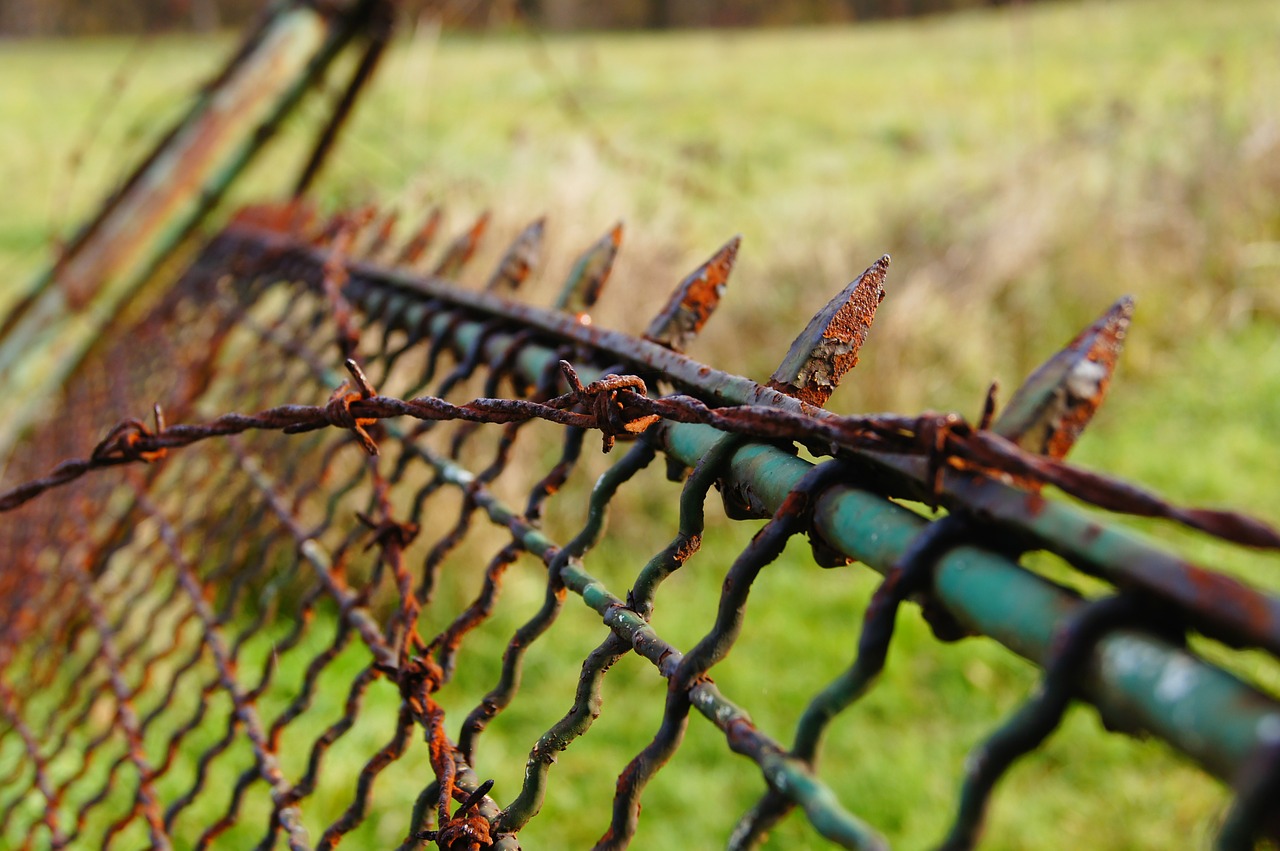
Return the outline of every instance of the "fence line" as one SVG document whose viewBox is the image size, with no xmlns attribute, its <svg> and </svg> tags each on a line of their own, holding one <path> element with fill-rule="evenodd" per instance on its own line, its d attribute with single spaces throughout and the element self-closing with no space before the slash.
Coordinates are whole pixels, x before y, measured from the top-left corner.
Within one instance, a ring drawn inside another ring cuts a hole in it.
<svg viewBox="0 0 1280 851">
<path fill-rule="evenodd" d="M 204 251 L 177 287 L 207 326 L 186 352 L 197 381 L 180 413 L 258 404 L 259 415 L 228 414 L 186 426 L 125 420 L 87 457 L 0 495 L 21 566 L 43 579 L 0 642 L 1 749 L 16 765 L 0 786 L 0 834 L 24 845 L 74 846 L 94 830 L 103 845 L 130 831 L 161 847 L 182 840 L 203 848 L 246 821 L 261 825 L 260 847 L 287 846 L 331 848 L 368 819 L 376 780 L 405 762 L 426 766 L 434 780 L 419 789 L 400 847 L 511 848 L 543 805 L 556 755 L 592 727 L 607 670 L 634 649 L 668 680 L 662 726 L 619 776 L 611 821 L 597 848 L 625 847 L 635 833 L 643 788 L 680 745 L 693 709 L 722 731 L 731 750 L 755 761 L 767 790 L 730 836 L 731 847 L 753 847 L 796 806 L 819 834 L 846 848 L 885 848 L 885 841 L 822 781 L 815 766 L 829 722 L 865 694 L 884 665 L 900 603 L 915 599 L 941 641 L 986 634 L 1046 670 L 1040 690 L 971 756 L 946 849 L 973 847 L 993 785 L 1016 758 L 1040 744 L 1076 697 L 1095 704 L 1110 728 L 1159 736 L 1239 792 L 1219 839 L 1222 848 L 1248 847 L 1272 826 L 1280 702 L 1185 649 L 1189 630 L 1237 647 L 1280 653 L 1280 600 L 1163 552 L 1040 492 L 1048 484 L 1108 509 L 1165 518 L 1225 539 L 1276 549 L 1277 532 L 1242 515 L 1173 506 L 1134 487 L 1070 467 L 1061 459 L 1104 395 L 1130 310 L 1123 301 L 1046 366 L 1000 415 L 973 426 L 952 415 L 837 417 L 820 408 L 866 338 L 883 286 L 887 257 L 854 281 L 803 332 L 767 386 L 709 368 L 680 353 L 714 309 L 737 248 L 732 241 L 685 280 L 641 340 L 581 322 L 605 281 L 621 234 L 616 228 L 580 258 L 553 312 L 510 299 L 537 258 L 541 224 L 523 232 L 482 292 L 466 292 L 442 277 L 372 262 L 389 253 L 390 222 L 365 213 L 314 225 L 292 208 L 246 211 Z M 804 711 L 790 747 L 760 729 L 708 676 L 739 637 L 753 580 L 801 533 L 824 568 L 860 561 L 885 576 L 866 613 L 855 659 Z M 597 613 L 608 630 L 584 662 L 572 709 L 532 745 L 521 789 L 495 791 L 480 768 L 479 737 L 520 694 L 526 653 L 554 624 L 570 591 Z M 677 532 L 619 595 L 585 569 L 617 491 L 661 454 L 685 472 Z M 661 583 L 699 551 L 710 488 L 719 486 L 730 517 L 768 521 L 728 570 L 714 626 L 684 653 L 649 625 Z M 527 552 L 546 567 L 542 607 L 512 634 L 497 682 L 450 736 L 440 696 L 458 671 L 460 646 L 492 617 L 504 575 Z M 511 536 L 489 559 L 481 592 L 429 640 L 421 625 L 438 609 L 442 564 L 468 540 L 477 515 Z M 630 444 L 592 489 L 584 528 L 560 546 L 541 529 L 541 520 L 580 460 L 588 429 Z M 325 755 L 374 712 L 366 704 L 389 687 L 396 696 L 390 736 L 362 765 L 351 804 L 335 815 L 317 790 L 354 784 L 323 769 Z M 518 510 L 497 495 L 520 436 L 534 419 L 563 426 L 562 449 Z M 1090 601 L 1018 565 L 1019 554 L 1045 548 L 1118 590 Z M 51 501 L 72 513 L 80 543 L 58 557 L 56 537 L 30 543 L 19 524 L 49 515 Z M 345 709 L 319 733 L 306 724 L 332 675 L 346 685 Z M 322 405 L 279 405 L 281 387 L 333 389 L 342 358 L 353 376 Z M 482 221 L 447 248 L 436 269 L 456 275 L 476 246 Z M 225 804 L 208 804 L 210 767 L 239 775 Z M 452 529 L 425 507 L 449 490 L 463 505 Z M 935 501 L 950 513 L 932 521 L 886 497 Z M 443 398 L 483 374 L 485 398 L 456 405 Z M 238 658 L 269 643 L 255 684 Z M 496 442 L 480 446 L 481 423 L 502 426 Z M 793 453 L 796 443 L 830 459 L 814 465 Z M 194 706 L 184 705 L 184 683 L 201 676 Z M 305 768 L 281 739 L 304 739 Z M 421 253 L 425 227 L 396 256 Z M 128 775 L 136 781 L 132 801 L 116 801 Z M 195 760 L 193 779 L 174 769 L 185 755 Z M 78 590 L 70 602 L 58 599 L 58 582 Z M 103 699 L 115 706 L 108 721 L 93 709 Z M 513 398 L 497 399 L 503 381 L 517 388 Z M 335 663 L 355 652 L 354 674 Z"/>
</svg>

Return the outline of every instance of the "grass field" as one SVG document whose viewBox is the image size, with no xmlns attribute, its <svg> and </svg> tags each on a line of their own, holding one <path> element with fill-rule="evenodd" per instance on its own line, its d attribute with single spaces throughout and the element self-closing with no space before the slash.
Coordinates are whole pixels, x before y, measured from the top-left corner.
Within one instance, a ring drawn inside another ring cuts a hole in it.
<svg viewBox="0 0 1280 851">
<path fill-rule="evenodd" d="M 888 294 L 861 365 L 830 404 L 837 411 L 955 409 L 973 417 L 992 377 L 1007 389 L 1123 292 L 1138 296 L 1138 314 L 1111 399 L 1074 458 L 1147 485 L 1179 502 L 1232 506 L 1280 523 L 1280 451 L 1280 7 L 1265 0 L 1127 0 L 1037 7 L 851 29 L 531 38 L 522 33 L 438 37 L 425 26 L 397 46 L 318 191 L 327 204 L 387 201 L 414 215 L 440 200 L 455 230 L 482 208 L 494 209 L 496 234 L 469 275 L 480 280 L 510 235 L 539 214 L 549 214 L 549 266 L 533 283 L 533 300 L 549 300 L 573 255 L 621 216 L 629 233 L 597 323 L 638 331 L 678 279 L 735 232 L 745 243 L 725 304 L 691 354 L 717 366 L 763 380 L 811 313 L 883 252 L 893 254 Z M 232 43 L 170 40 L 0 44 L 0 270 L 8 279 L 0 305 L 42 264 L 51 241 L 84 214 Z M 938 841 L 949 819 L 965 754 L 1033 689 L 1037 672 L 984 638 L 940 646 L 912 609 L 881 684 L 834 729 L 821 772 L 847 805 L 906 849 Z M 1018 766 L 999 790 L 984 849 L 1206 847 L 1228 792 L 1161 745 L 1104 733 L 1092 710 L 1076 709 L 1047 746 Z M 743 643 L 715 676 L 776 737 L 787 741 L 804 701 L 847 663 L 873 579 L 856 571 L 816 572 L 799 545 L 762 578 Z M 560 758 L 544 812 L 526 831 L 527 847 L 582 847 L 603 831 L 615 773 L 650 736 L 661 714 L 657 677 L 633 658 L 609 675 L 604 714 L 588 738 Z M 648 793 L 636 848 L 715 847 L 762 786 L 753 768 L 727 753 L 719 733 L 695 719 L 685 748 Z M 556 647 L 540 647 L 529 677 L 546 701 L 518 700 L 483 752 L 504 791 L 516 788 L 528 747 L 567 707 L 580 660 L 600 636 L 598 621 L 570 605 Z M 654 624 L 685 648 L 707 629 L 720 583 L 713 569 L 732 558 L 748 533 L 717 520 L 697 572 L 678 573 Z M 658 550 L 673 530 L 674 496 L 637 505 L 591 563 L 611 587 L 625 587 L 640 554 Z M 539 589 L 535 571 L 516 577 L 495 622 L 470 649 L 458 710 L 489 687 L 501 645 Z M 1280 591 L 1280 562 L 1145 524 L 1180 551 Z M 239 199 L 281 191 L 321 110 L 314 107 L 237 189 Z M 367 848 L 398 839 L 416 787 L 379 786 L 383 814 L 360 835 Z M 1228 662 L 1277 693 L 1280 665 L 1252 656 Z M 770 847 L 807 847 L 816 841 L 799 815 L 791 817 Z M 350 771 L 383 736 L 372 722 L 353 731 Z M 389 694 L 371 712 L 394 712 Z M 355 658 L 333 680 L 350 680 Z"/>
</svg>

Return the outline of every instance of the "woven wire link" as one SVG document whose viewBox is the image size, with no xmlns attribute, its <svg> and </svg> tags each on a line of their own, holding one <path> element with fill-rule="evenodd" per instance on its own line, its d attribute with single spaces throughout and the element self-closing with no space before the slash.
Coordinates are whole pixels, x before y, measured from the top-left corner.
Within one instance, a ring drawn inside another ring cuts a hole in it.
<svg viewBox="0 0 1280 851">
<path fill-rule="evenodd" d="M 107 335 L 10 473 L 28 480 L 95 442 L 100 410 L 122 417 L 161 397 L 171 420 L 192 421 L 329 396 L 336 428 L 294 434 L 252 429 L 182 447 L 156 466 L 134 465 L 72 480 L 56 497 L 31 500 L 7 515 L 0 542 L 24 570 L 0 572 L 9 611 L 0 641 L 0 839 L 13 847 L 179 847 L 332 848 L 358 833 L 362 847 L 512 848 L 544 803 L 556 757 L 596 722 L 606 673 L 634 650 L 667 680 L 660 727 L 628 765 L 619 765 L 613 812 L 600 822 L 599 848 L 625 848 L 636 832 L 643 789 L 679 747 L 695 710 L 721 730 L 729 747 L 758 764 L 769 789 L 731 837 L 734 847 L 750 847 L 796 805 L 822 836 L 845 847 L 880 848 L 884 840 L 843 806 L 815 773 L 817 743 L 831 717 L 859 698 L 882 665 L 896 607 L 909 593 L 925 598 L 940 554 L 984 532 L 962 516 L 932 524 L 876 594 L 854 666 L 811 703 L 791 749 L 769 736 L 708 675 L 739 637 L 751 584 L 796 534 L 812 534 L 814 512 L 824 494 L 853 476 L 847 458 L 815 465 L 769 511 L 726 491 L 726 508 L 768 520 L 729 569 L 714 624 L 686 653 L 661 636 L 650 623 L 663 583 L 701 548 L 707 496 L 751 433 L 721 435 L 683 480 L 677 531 L 644 562 L 630 588 L 610 589 L 587 569 L 616 495 L 654 463 L 662 446 L 647 437 L 624 443 L 583 502 L 556 504 L 567 489 L 585 487 L 583 427 L 508 418 L 511 408 L 487 407 L 469 420 L 361 419 L 338 387 L 347 358 L 364 367 L 356 376 L 387 398 L 499 399 L 551 405 L 564 388 L 555 358 L 532 376 L 519 359 L 535 345 L 610 375 L 626 372 L 599 352 L 586 351 L 499 316 L 482 319 L 440 302 L 410 303 L 383 292 L 316 283 L 298 270 L 208 251 L 146 316 Z M 494 789 L 484 733 L 527 697 L 530 653 L 553 634 L 571 594 L 599 614 L 599 642 L 585 657 L 570 708 L 530 745 L 521 788 Z M 1017 730 L 1055 727 L 1084 655 L 1111 629 L 1135 625 L 1176 634 L 1186 625 L 1148 602 L 1116 597 L 1099 626 L 1084 616 L 1045 679 L 1054 705 L 1029 704 Z M 993 778 L 975 768 L 949 847 L 969 847 Z M 496 616 L 514 574 L 523 580 L 525 612 Z M 659 410 L 722 424 L 728 415 L 686 404 Z M 606 402 L 629 378 L 603 383 L 594 423 L 605 423 Z M 992 737 L 1006 764 L 1019 752 L 1009 735 Z M 453 335 L 465 323 L 474 331 L 464 346 Z M 939 635 L 959 626 L 939 615 Z M 1256 788 L 1273 782 L 1264 765 Z"/>
<path fill-rule="evenodd" d="M 465 800 L 481 783 L 444 732 L 442 713 L 429 695 L 454 675 L 461 644 L 490 614 L 506 573 L 527 552 L 550 564 L 560 553 L 533 525 L 570 475 L 581 452 L 583 431 L 565 431 L 562 450 L 533 481 L 520 514 L 497 504 L 487 487 L 505 472 L 525 422 L 496 427 L 491 436 L 464 422 L 425 447 L 430 422 L 417 428 L 380 428 L 381 464 L 367 460 L 347 434 L 252 434 L 178 454 L 160 469 L 132 469 L 108 486 L 101 479 L 76 482 L 62 507 L 77 506 L 79 517 L 40 518 L 60 532 L 43 539 L 22 522 L 5 527 L 12 553 L 26 553 L 65 535 L 82 543 L 55 558 L 52 547 L 25 559 L 54 564 L 25 611 L 49 614 L 17 624 L 21 640 L 5 645 L 4 744 L 21 741 L 25 754 L 3 786 L 1 832 L 22 847 L 125 846 L 142 838 L 153 847 L 210 847 L 259 823 L 257 847 L 332 848 L 366 820 L 375 783 L 403 760 L 415 763 L 395 773 L 400 786 L 435 773 L 398 839 L 413 848 L 427 826 L 451 825 L 459 836 L 476 829 L 452 814 L 449 799 Z M 184 310 L 216 313 L 217 346 L 190 336 L 192 346 L 208 345 L 210 380 L 184 412 L 266 408 L 281 394 L 301 399 L 328 393 L 351 320 L 320 294 L 269 279 L 214 283 L 204 276 Z M 491 555 L 481 592 L 431 639 L 417 629 L 419 608 L 432 603 L 442 567 L 466 540 L 478 517 L 509 527 L 515 537 Z M 381 386 L 392 382 L 393 367 L 408 390 L 430 389 L 442 398 L 481 371 L 491 387 L 508 376 L 474 356 L 419 341 L 395 354 L 371 349 L 366 362 Z M 113 364 L 96 391 L 124 408 L 149 394 L 141 375 L 173 352 L 131 359 L 113 350 L 100 356 Z M 385 744 L 366 756 L 354 779 L 324 771 L 326 757 L 361 723 L 385 730 Z M 527 648 L 514 639 L 505 672 L 492 695 L 470 714 L 464 735 L 471 755 L 480 732 L 517 690 L 509 677 Z M 165 306 L 121 334 L 177 340 Z M 92 441 L 71 429 L 28 469 L 47 467 L 49 454 Z M 314 735 L 317 702 L 343 694 L 338 713 Z M 536 622 L 549 627 L 565 596 L 557 587 Z M 430 507 L 449 491 L 460 497 L 448 523 Z M 560 374 L 549 372 L 531 389 L 536 397 L 551 397 Z M 359 335 L 362 347 L 386 342 L 379 330 Z M 357 673 L 334 683 L 339 658 Z M 19 512 L 45 514 L 50 504 L 37 502 Z M 110 498 L 116 516 L 92 516 Z M 143 741 L 159 743 L 153 765 Z M 487 799 L 474 813 L 497 814 Z M 457 463 L 465 452 L 477 474 Z M 215 788 L 210 777 L 236 778 Z M 207 505 L 186 496 L 209 494 Z"/>
</svg>

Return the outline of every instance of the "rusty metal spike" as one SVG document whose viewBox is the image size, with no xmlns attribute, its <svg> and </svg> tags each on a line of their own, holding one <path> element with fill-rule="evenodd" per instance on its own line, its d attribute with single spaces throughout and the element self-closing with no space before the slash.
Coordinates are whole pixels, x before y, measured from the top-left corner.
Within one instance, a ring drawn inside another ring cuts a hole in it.
<svg viewBox="0 0 1280 851">
<path fill-rule="evenodd" d="M 1135 302 L 1126 295 L 1112 305 L 1100 318 L 1074 338 L 1069 344 L 1035 371 L 1015 393 L 992 427 L 993 431 L 1017 444 L 1028 451 L 1061 459 L 1068 453 L 1106 396 L 1132 317 Z"/>
<path fill-rule="evenodd" d="M 391 209 L 386 212 L 377 223 L 377 227 L 371 227 L 363 240 L 356 250 L 356 256 L 376 261 L 383 253 L 393 234 L 400 215 L 399 210 Z"/>
<path fill-rule="evenodd" d="M 337 211 L 322 222 L 311 239 L 312 244 L 318 247 L 328 247 L 337 236 L 352 224 L 353 214 L 348 211 Z"/>
<path fill-rule="evenodd" d="M 490 213 L 486 210 L 479 216 L 470 229 L 456 238 L 446 249 L 445 253 L 434 269 L 433 275 L 444 278 L 451 278 L 459 274 L 473 255 L 489 223 Z"/>
<path fill-rule="evenodd" d="M 361 208 L 356 212 L 351 233 L 351 239 L 346 250 L 347 255 L 354 260 L 360 260 L 365 258 L 364 249 L 370 242 L 376 230 L 376 224 L 379 217 L 377 207 L 371 204 Z"/>
<path fill-rule="evenodd" d="M 345 265 L 350 256 L 351 249 L 362 225 L 355 212 L 335 219 L 335 229 L 324 245 L 329 251 L 325 266 L 325 276 L 330 277 L 341 277 L 344 284 L 347 276 Z"/>
<path fill-rule="evenodd" d="M 419 260 L 434 241 L 443 217 L 441 208 L 437 206 L 432 208 L 423 222 L 404 245 L 394 261 L 396 265 L 413 265 Z"/>
<path fill-rule="evenodd" d="M 230 226 L 251 228 L 296 236 L 300 238 L 310 240 L 313 234 L 319 231 L 317 212 L 309 201 L 302 199 L 292 199 L 282 203 L 265 203 L 245 206 L 234 213 L 230 221 Z"/>
<path fill-rule="evenodd" d="M 859 350 L 865 341 L 880 303 L 885 296 L 884 283 L 891 257 L 884 255 L 844 289 L 813 317 L 800 335 L 796 338 L 782 362 L 769 381 L 769 387 L 819 407 L 825 404 L 843 376 L 857 364 Z"/>
<path fill-rule="evenodd" d="M 586 313 L 597 301 L 610 275 L 623 235 L 623 224 L 620 220 L 611 229 L 584 252 L 575 263 L 554 305 L 555 309 L 574 312 L 581 322 L 589 323 L 590 319 Z"/>
<path fill-rule="evenodd" d="M 353 246 L 359 243 L 362 234 L 376 216 L 376 207 L 370 204 L 345 211 L 336 212 L 324 224 L 319 232 L 312 239 L 312 243 L 318 247 L 332 247 L 340 236 L 346 235 L 342 251 L 349 254 Z"/>
<path fill-rule="evenodd" d="M 369 203 L 358 207 L 353 210 L 350 215 L 350 220 L 356 232 L 357 236 L 365 229 L 369 227 L 376 218 L 378 214 L 378 208 L 374 203 Z"/>
<path fill-rule="evenodd" d="M 504 289 L 514 291 L 526 280 L 540 259 L 546 217 L 540 217 L 525 227 L 512 243 L 504 255 L 486 286 L 486 290 L 495 291 Z"/>
<path fill-rule="evenodd" d="M 683 280 L 676 289 L 668 303 L 652 322 L 644 335 L 646 339 L 682 353 L 700 331 L 719 304 L 734 264 L 741 241 L 741 236 L 734 236 L 709 259 Z"/>
</svg>

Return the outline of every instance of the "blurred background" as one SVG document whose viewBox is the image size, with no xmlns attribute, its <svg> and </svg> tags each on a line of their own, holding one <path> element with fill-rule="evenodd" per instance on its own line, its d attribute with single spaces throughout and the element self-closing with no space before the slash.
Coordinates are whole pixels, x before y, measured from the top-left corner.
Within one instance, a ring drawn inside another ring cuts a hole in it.
<svg viewBox="0 0 1280 851">
<path fill-rule="evenodd" d="M 407 0 L 397 4 L 408 15 L 430 13 L 450 27 L 486 28 L 518 20 L 556 31 L 576 30 L 665 29 L 680 27 L 737 27 L 828 24 L 943 13 L 1036 0 L 775 0 L 731 0 L 722 3 L 709 0 L 609 0 L 600 3 L 583 0 L 470 0 L 466 2 L 442 2 L 438 0 Z M 66 0 L 9 0 L 0 11 L 0 33 L 19 35 L 52 35 L 191 30 L 202 32 L 245 25 L 263 8 L 262 0 Z"/>
<path fill-rule="evenodd" d="M 548 215 L 547 267 L 531 282 L 529 299 L 547 304 L 575 255 L 621 217 L 628 235 L 595 322 L 636 333 L 677 281 L 737 232 L 745 242 L 724 304 L 690 354 L 717 367 L 764 380 L 810 315 L 884 252 L 893 256 L 884 303 L 859 367 L 828 405 L 837 411 L 952 409 L 974 418 L 992 378 L 1011 391 L 1027 373 L 1124 293 L 1136 295 L 1139 309 L 1111 396 L 1072 459 L 1142 483 L 1179 502 L 1231 506 L 1280 522 L 1280 130 L 1280 5 L 1271 0 L 1108 0 L 1007 4 L 913 0 L 540 3 L 405 3 L 404 26 L 314 195 L 327 208 L 379 201 L 415 220 L 432 204 L 444 204 L 448 230 L 459 231 L 484 208 L 495 214 L 489 242 L 468 274 L 477 285 L 524 223 Z M 235 29 L 262 8 L 249 0 L 154 2 L 2 0 L 0 53 L 0 274 L 19 284 L 33 275 L 235 47 Z M 1034 670 L 981 641 L 938 648 L 914 612 L 885 683 L 850 722 L 829 763 L 832 785 L 902 847 L 920 847 L 941 835 L 965 752 L 1033 686 Z M 1207 847 L 1226 792 L 1160 746 L 1104 734 L 1091 711 L 1075 710 L 1066 729 L 1015 771 L 997 803 L 985 848 Z M 801 702 L 830 672 L 790 664 L 813 649 L 767 619 L 745 654 L 786 675 L 763 683 L 748 670 L 723 674 L 767 730 L 789 731 Z M 229 204 L 284 195 L 327 108 L 313 101 L 238 185 Z M 1280 562 L 1146 525 L 1182 553 L 1280 591 Z M 821 601 L 777 585 L 778 611 L 851 628 L 871 585 L 866 581 Z M 646 826 L 638 847 L 715 844 L 738 813 L 729 803 L 720 821 Z M 671 529 L 672 503 L 630 514 L 620 560 Z M 728 781 L 722 742 L 692 743 L 680 771 L 718 787 Z M 570 793 L 547 806 L 604 812 L 611 789 L 566 765 Z M 1276 693 L 1280 672 L 1272 659 L 1232 657 L 1228 664 Z M 524 741 L 514 736 L 506 761 L 517 775 Z M 655 814 L 685 792 L 656 789 Z M 802 847 L 809 833 L 783 833 L 777 847 Z M 19 287 L 0 287 L 0 315 Z M 696 605 L 711 612 L 715 584 Z M 620 753 L 635 749 L 617 732 Z"/>
</svg>

